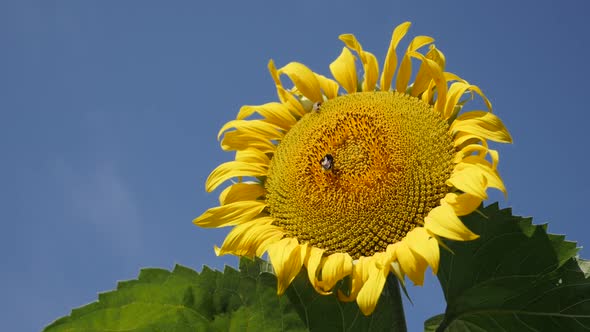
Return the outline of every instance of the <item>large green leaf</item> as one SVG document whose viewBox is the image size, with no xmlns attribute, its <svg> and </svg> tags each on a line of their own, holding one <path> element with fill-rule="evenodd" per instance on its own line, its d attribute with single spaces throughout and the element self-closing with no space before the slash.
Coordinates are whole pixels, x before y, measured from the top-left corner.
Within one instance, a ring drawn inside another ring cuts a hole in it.
<svg viewBox="0 0 590 332">
<path fill-rule="evenodd" d="M 590 330 L 590 271 L 588 262 L 574 257 L 577 251 L 575 243 L 564 241 L 565 237 L 546 233 L 546 225 L 533 225 L 530 218 L 512 216 L 510 209 L 500 210 L 496 204 L 481 209 L 481 214 L 474 213 L 462 219 L 467 226 L 481 237 L 477 240 L 469 242 L 444 241 L 453 253 L 442 249 L 440 268 L 438 275 L 447 303 L 446 314 L 433 317 L 425 322 L 425 331 L 565 331 Z"/>
<path fill-rule="evenodd" d="M 286 297 L 277 297 L 276 292 L 276 278 L 271 273 L 266 273 L 267 267 L 265 263 L 259 260 L 253 261 L 242 258 L 239 271 L 227 266 L 223 273 L 204 267 L 202 272 L 198 273 L 185 267 L 177 265 L 172 272 L 160 269 L 143 269 L 137 279 L 118 283 L 117 290 L 100 294 L 98 301 L 72 311 L 71 315 L 57 320 L 46 328 L 47 332 L 67 331 L 71 332 L 80 331 L 88 332 L 101 331 L 306 331 L 305 327 Z"/>
<path fill-rule="evenodd" d="M 403 310 L 399 290 L 396 279 L 388 281 L 375 310 L 371 316 L 364 316 L 355 302 L 342 302 L 337 299 L 336 294 L 326 295 L 321 295 L 316 292 L 310 283 L 306 272 L 303 268 L 286 292 L 286 293 L 310 331 L 383 331 L 394 331 L 403 330 L 398 326 L 405 326 L 405 321 L 396 318 L 403 317 Z M 389 279 L 394 278 L 392 274 Z"/>
</svg>

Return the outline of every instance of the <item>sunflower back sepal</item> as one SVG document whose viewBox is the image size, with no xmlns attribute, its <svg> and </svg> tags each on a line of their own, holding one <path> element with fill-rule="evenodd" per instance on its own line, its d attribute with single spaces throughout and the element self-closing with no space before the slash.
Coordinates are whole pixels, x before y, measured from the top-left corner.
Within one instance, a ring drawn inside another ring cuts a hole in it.
<svg viewBox="0 0 590 332">
<path fill-rule="evenodd" d="M 479 239 L 469 242 L 458 242 L 446 240 L 445 244 L 453 251 L 441 250 L 440 267 L 438 275 L 447 303 L 445 314 L 433 317 L 425 322 L 425 331 L 463 331 L 466 325 L 478 330 L 497 330 L 514 331 L 525 330 L 548 331 L 587 331 L 590 322 L 590 263 L 575 256 L 578 250 L 574 242 L 566 241 L 564 236 L 546 233 L 547 225 L 534 225 L 531 218 L 513 216 L 510 209 L 499 210 L 497 203 L 481 209 L 482 214 L 474 213 L 461 218 L 464 224 L 480 235 Z"/>
</svg>

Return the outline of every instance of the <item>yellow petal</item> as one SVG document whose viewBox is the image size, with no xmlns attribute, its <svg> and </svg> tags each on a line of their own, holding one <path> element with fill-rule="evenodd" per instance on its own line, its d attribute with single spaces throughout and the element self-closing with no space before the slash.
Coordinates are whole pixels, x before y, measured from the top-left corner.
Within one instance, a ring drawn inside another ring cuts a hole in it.
<svg viewBox="0 0 590 332">
<path fill-rule="evenodd" d="M 450 185 L 464 192 L 469 193 L 484 200 L 487 199 L 487 195 L 486 190 L 488 184 L 486 178 L 481 171 L 474 167 L 459 166 L 458 167 L 459 163 L 455 168 L 450 178 L 446 181 L 447 185 Z"/>
<path fill-rule="evenodd" d="M 222 164 L 212 171 L 206 182 L 206 191 L 210 192 L 216 189 L 221 184 L 230 178 L 244 176 L 248 177 L 267 176 L 267 166 L 262 164 L 254 164 L 237 161 L 231 161 Z"/>
<path fill-rule="evenodd" d="M 406 235 L 406 239 L 405 240 L 407 244 L 413 252 L 421 256 L 431 267 L 434 274 L 438 273 L 438 268 L 440 259 L 439 246 L 437 239 L 429 234 L 425 228 L 421 227 L 416 227 Z"/>
<path fill-rule="evenodd" d="M 353 266 L 351 275 L 350 280 L 350 288 L 349 286 L 350 293 L 349 295 L 345 294 L 340 288 L 338 291 L 338 300 L 345 302 L 350 302 L 355 300 L 362 287 L 369 276 L 369 267 L 373 262 L 372 257 L 366 257 L 362 256 L 357 260 L 353 261 Z"/>
<path fill-rule="evenodd" d="M 305 260 L 305 265 L 307 270 L 309 281 L 315 288 L 318 282 L 317 275 L 318 269 L 322 260 L 324 250 L 316 247 L 311 247 Z"/>
<path fill-rule="evenodd" d="M 297 121 L 297 120 L 291 113 L 287 107 L 280 103 L 274 102 L 256 106 L 246 105 L 241 107 L 237 117 L 238 120 L 242 120 L 250 116 L 256 112 L 266 119 L 263 120 L 284 130 L 290 129 Z"/>
<path fill-rule="evenodd" d="M 455 214 L 453 210 L 449 205 L 443 204 L 443 205 L 433 208 L 425 218 L 424 228 L 434 234 L 448 239 L 462 241 L 467 241 L 477 239 L 479 236 L 470 231 Z"/>
<path fill-rule="evenodd" d="M 363 91 L 373 91 L 377 82 L 379 73 L 378 64 L 375 56 L 369 52 L 363 51 L 362 47 L 354 35 L 350 34 L 344 34 L 339 36 L 339 39 L 343 41 L 347 47 L 354 50 L 359 56 L 363 64 L 364 78 L 362 85 Z"/>
<path fill-rule="evenodd" d="M 240 131 L 236 130 L 234 131 L 226 132 L 223 137 L 221 141 L 221 145 L 222 149 L 226 151 L 237 150 L 255 149 L 260 151 L 264 153 L 271 153 L 275 151 L 276 147 L 272 141 L 266 138 L 259 136 L 252 136 L 252 134 L 248 132 Z"/>
<path fill-rule="evenodd" d="M 254 149 L 247 149 L 245 150 L 241 150 L 236 152 L 235 162 L 236 161 L 261 165 L 270 165 L 270 158 L 264 153 L 258 150 Z"/>
<path fill-rule="evenodd" d="M 232 229 L 225 239 L 221 247 L 215 251 L 218 256 L 227 254 L 231 254 L 239 256 L 247 256 L 252 257 L 258 254 L 260 250 L 258 250 L 261 243 L 267 242 L 270 240 L 276 243 L 284 236 L 284 232 L 279 227 L 271 225 L 272 219 L 271 217 L 263 217 L 246 223 L 239 225 Z"/>
<path fill-rule="evenodd" d="M 397 58 L 396 49 L 400 41 L 404 37 L 408 30 L 411 24 L 410 22 L 404 22 L 396 27 L 393 32 L 390 44 L 385 60 L 381 77 L 380 84 L 382 91 L 389 91 L 395 70 L 397 66 Z"/>
<path fill-rule="evenodd" d="M 476 210 L 481 204 L 483 200 L 476 196 L 472 195 L 468 193 L 460 193 L 462 194 L 454 193 L 449 193 L 444 197 L 444 201 L 453 208 L 454 213 L 458 216 L 462 216 L 467 215 Z"/>
<path fill-rule="evenodd" d="M 277 279 L 277 294 L 279 295 L 283 294 L 286 289 L 297 275 L 301 269 L 303 262 L 301 255 L 301 247 L 296 239 L 292 238 L 285 238 L 268 246 L 267 251 L 271 262 L 275 271 Z"/>
<path fill-rule="evenodd" d="M 277 70 L 273 60 L 269 60 L 269 61 L 267 66 L 271 75 L 272 78 L 275 83 L 276 86 L 281 86 L 282 88 L 282 84 L 280 80 L 278 71 Z M 279 98 L 281 97 L 280 95 Z"/>
<path fill-rule="evenodd" d="M 415 285 L 422 285 L 424 280 L 424 274 L 427 267 L 426 261 L 420 256 L 416 254 L 412 251 L 408 245 L 405 240 L 401 240 L 397 249 L 397 258 L 403 271 Z"/>
<path fill-rule="evenodd" d="M 277 130 L 276 126 L 270 123 L 259 120 L 233 120 L 228 122 L 222 127 L 218 133 L 217 139 L 219 140 L 223 133 L 232 128 L 243 133 L 254 137 L 258 137 L 270 140 L 282 138 L 284 134 Z"/>
<path fill-rule="evenodd" d="M 421 63 L 415 79 L 411 89 L 411 95 L 417 97 L 427 89 L 429 84 L 431 80 L 430 76 L 428 72 L 427 65 L 423 63 Z M 444 70 L 445 64 L 445 59 L 444 54 L 437 49 L 434 45 L 430 45 L 428 53 L 426 54 L 426 58 L 430 59 L 437 63 L 442 70 Z"/>
<path fill-rule="evenodd" d="M 366 316 L 370 315 L 374 310 L 382 293 L 389 271 L 389 268 L 379 268 L 374 264 L 371 265 L 369 273 L 369 277 L 358 294 L 357 299 L 357 303 L 362 313 Z"/>
<path fill-rule="evenodd" d="M 491 103 L 487 97 L 483 93 L 480 88 L 474 85 L 471 85 L 463 81 L 464 82 L 455 82 L 450 86 L 444 112 L 446 118 L 451 118 L 455 116 L 455 112 L 457 104 L 461 98 L 467 91 L 471 91 L 475 92 L 482 97 L 488 108 L 491 112 L 492 107 Z"/>
<path fill-rule="evenodd" d="M 277 93 L 280 99 L 286 107 L 295 114 L 299 116 L 303 116 L 306 112 L 305 109 L 299 100 L 281 86 L 277 85 Z"/>
<path fill-rule="evenodd" d="M 443 115 L 446 98 L 447 90 L 447 86 L 445 78 L 442 70 L 438 64 L 435 61 L 428 59 L 421 54 L 417 52 L 408 52 L 408 55 L 422 60 L 423 64 L 426 64 L 426 69 L 432 79 L 435 83 L 437 91 L 437 101 L 434 106 L 437 111 L 442 115 Z"/>
<path fill-rule="evenodd" d="M 315 73 L 316 79 L 317 79 L 324 94 L 327 98 L 328 99 L 332 99 L 336 97 L 337 97 L 338 93 L 339 86 L 337 82 L 326 77 L 322 75 L 316 74 Z"/>
<path fill-rule="evenodd" d="M 329 65 L 330 70 L 333 76 L 348 94 L 356 93 L 358 84 L 356 72 L 355 59 L 354 55 L 346 48 L 343 48 L 342 52 L 338 58 Z"/>
<path fill-rule="evenodd" d="M 433 42 L 434 40 L 433 38 L 426 36 L 416 36 L 409 45 L 407 50 L 403 57 L 398 70 L 396 82 L 396 91 L 403 93 L 405 93 L 412 73 L 412 65 L 410 56 L 417 50 L 422 47 Z"/>
<path fill-rule="evenodd" d="M 333 253 L 326 257 L 323 263 L 321 268 L 321 272 L 322 280 L 318 283 L 321 288 L 326 292 L 330 291 L 338 281 L 342 279 L 346 276 L 352 274 L 352 259 L 349 254 L 345 253 Z"/>
<path fill-rule="evenodd" d="M 279 69 L 279 74 L 286 74 L 291 79 L 298 91 L 299 91 L 307 98 L 313 102 L 319 102 L 323 101 L 320 85 L 314 73 L 302 63 L 292 62 Z"/>
<path fill-rule="evenodd" d="M 452 132 L 462 132 L 477 135 L 485 139 L 489 139 L 493 141 L 505 143 L 512 143 L 512 138 L 500 119 L 492 113 L 483 111 L 471 111 L 460 115 L 451 125 L 450 130 Z"/>
<path fill-rule="evenodd" d="M 211 208 L 206 211 L 200 216 L 194 219 L 193 223 L 201 227 L 223 227 L 236 225 L 249 221 L 263 211 L 266 205 L 263 201 L 240 201 L 217 207 Z"/>
<path fill-rule="evenodd" d="M 224 205 L 240 201 L 250 201 L 255 200 L 260 197 L 265 195 L 266 191 L 264 187 L 261 183 L 253 182 L 239 182 L 241 183 L 236 183 L 228 187 L 222 191 L 219 197 L 220 205 Z"/>
<path fill-rule="evenodd" d="M 486 186 L 489 187 L 498 189 L 506 195 L 507 193 L 506 189 L 500 177 L 495 169 L 495 167 L 482 157 L 478 156 L 470 156 L 463 159 L 461 163 L 456 165 L 454 171 L 459 171 L 465 169 L 469 169 L 474 168 L 478 171 L 485 177 L 486 181 Z"/>
</svg>

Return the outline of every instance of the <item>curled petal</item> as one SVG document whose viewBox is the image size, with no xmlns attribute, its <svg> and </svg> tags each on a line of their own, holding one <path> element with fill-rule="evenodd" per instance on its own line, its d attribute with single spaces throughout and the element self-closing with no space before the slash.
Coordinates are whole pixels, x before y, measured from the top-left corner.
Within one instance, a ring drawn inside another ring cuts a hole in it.
<svg viewBox="0 0 590 332">
<path fill-rule="evenodd" d="M 322 75 L 316 74 L 315 75 L 324 94 L 327 98 L 328 99 L 332 99 L 336 97 L 337 97 L 338 93 L 339 86 L 337 82 L 326 77 Z"/>
<path fill-rule="evenodd" d="M 425 218 L 424 228 L 431 233 L 448 239 L 462 241 L 467 241 L 477 239 L 479 236 L 470 231 L 455 214 L 453 210 L 449 205 L 444 204 L 431 210 Z M 404 271 L 407 272 L 404 267 Z"/>
<path fill-rule="evenodd" d="M 401 93 L 405 93 L 412 73 L 412 65 L 410 55 L 416 51 L 420 48 L 433 42 L 434 40 L 433 38 L 426 36 L 416 36 L 409 45 L 407 50 L 403 57 L 397 74 L 396 87 L 396 91 Z"/>
<path fill-rule="evenodd" d="M 447 86 L 446 81 L 444 77 L 443 72 L 439 65 L 434 61 L 427 58 L 421 54 L 417 52 L 409 52 L 408 55 L 422 60 L 423 64 L 426 64 L 426 69 L 429 74 L 434 82 L 436 86 L 438 95 L 437 97 L 437 101 L 435 104 L 435 109 L 443 116 L 446 98 L 447 90 Z"/>
<path fill-rule="evenodd" d="M 350 34 L 344 34 L 339 36 L 339 39 L 343 41 L 345 45 L 356 52 L 359 56 L 363 65 L 364 75 L 364 79 L 362 85 L 363 91 L 373 91 L 375 87 L 378 77 L 379 72 L 378 65 L 376 58 L 373 54 L 369 52 L 363 51 L 362 47 L 354 35 Z"/>
<path fill-rule="evenodd" d="M 291 79 L 298 91 L 299 91 L 307 98 L 313 102 L 319 102 L 323 101 L 320 85 L 314 73 L 307 67 L 300 63 L 292 62 L 278 70 L 279 74 L 286 74 Z"/>
<path fill-rule="evenodd" d="M 342 52 L 338 58 L 329 65 L 331 72 L 333 76 L 349 95 L 357 91 L 357 76 L 356 71 L 355 58 L 352 54 L 347 48 L 343 48 Z"/>
<path fill-rule="evenodd" d="M 317 276 L 319 267 L 323 256 L 324 250 L 316 247 L 311 247 L 308 251 L 307 256 L 305 259 L 305 265 L 307 270 L 309 281 L 319 293 L 321 290 L 318 285 L 318 280 Z"/>
</svg>

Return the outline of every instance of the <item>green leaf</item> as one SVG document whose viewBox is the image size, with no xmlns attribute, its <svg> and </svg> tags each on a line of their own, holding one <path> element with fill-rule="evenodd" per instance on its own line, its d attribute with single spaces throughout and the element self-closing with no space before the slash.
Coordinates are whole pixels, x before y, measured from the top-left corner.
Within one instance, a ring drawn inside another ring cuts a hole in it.
<svg viewBox="0 0 590 332">
<path fill-rule="evenodd" d="M 438 276 L 448 305 L 442 321 L 438 315 L 425 322 L 425 331 L 470 331 L 502 330 L 507 331 L 567 331 L 590 330 L 590 262 L 574 257 L 578 250 L 575 243 L 564 240 L 564 236 L 548 234 L 545 225 L 533 225 L 530 218 L 512 216 L 510 209 L 500 210 L 495 204 L 480 210 L 483 215 L 474 213 L 461 219 L 470 229 L 481 236 L 478 240 L 467 242 L 444 241 L 454 254 L 446 250 L 441 250 L 441 262 Z"/>
<path fill-rule="evenodd" d="M 118 283 L 117 290 L 100 294 L 98 301 L 72 311 L 71 315 L 59 319 L 44 329 L 48 332 L 67 331 L 71 332 L 82 331 L 87 332 L 110 331 L 296 331 L 306 331 L 305 327 L 286 297 L 277 297 L 276 292 L 276 278 L 268 272 L 268 266 L 261 260 L 252 261 L 243 258 L 240 262 L 240 271 L 226 266 L 224 272 L 215 271 L 205 266 L 202 272 L 198 273 L 188 268 L 177 265 L 172 272 L 161 269 L 143 269 L 137 279 Z"/>
<path fill-rule="evenodd" d="M 335 294 L 325 295 L 318 294 L 309 281 L 304 267 L 287 290 L 286 293 L 302 319 L 310 331 L 389 331 L 396 326 L 405 326 L 405 321 L 394 321 L 395 314 L 400 310 L 403 317 L 403 308 L 396 307 L 401 305 L 400 289 L 392 286 L 389 280 L 386 285 L 375 310 L 370 316 L 364 316 L 355 302 L 340 302 Z"/>
</svg>

